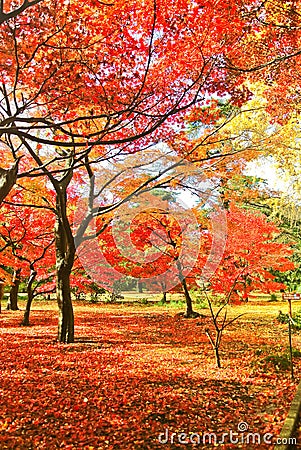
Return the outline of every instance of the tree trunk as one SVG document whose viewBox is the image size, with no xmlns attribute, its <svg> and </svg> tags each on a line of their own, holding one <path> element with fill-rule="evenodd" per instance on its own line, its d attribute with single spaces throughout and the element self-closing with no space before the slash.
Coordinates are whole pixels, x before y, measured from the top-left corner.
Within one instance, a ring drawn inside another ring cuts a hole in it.
<svg viewBox="0 0 301 450">
<path fill-rule="evenodd" d="M 188 318 L 194 318 L 198 316 L 198 313 L 194 312 L 193 309 L 192 304 L 192 300 L 188 289 L 187 286 L 185 278 L 183 278 L 182 282 L 182 286 L 185 297 L 186 303 L 186 310 L 185 317 Z"/>
<path fill-rule="evenodd" d="M 167 301 L 167 294 L 164 290 L 163 292 L 163 295 L 161 301 L 162 303 L 166 303 Z"/>
<path fill-rule="evenodd" d="M 57 272 L 57 280 L 56 289 L 58 305 L 59 309 L 58 330 L 58 341 L 64 343 L 70 343 L 74 342 L 74 316 L 70 290 L 70 277 L 71 271 L 67 266 L 63 265 Z"/>
<path fill-rule="evenodd" d="M 73 307 L 71 298 L 70 281 L 70 277 L 74 261 L 75 253 L 75 244 L 71 229 L 67 215 L 67 196 L 66 192 L 69 180 L 65 180 L 55 185 L 56 191 L 56 209 L 57 215 L 55 227 L 56 264 L 56 292 L 59 311 L 58 326 L 58 341 L 64 343 L 70 343 L 74 342 L 74 320 Z"/>
<path fill-rule="evenodd" d="M 195 318 L 200 316 L 200 314 L 194 311 L 193 310 L 192 304 L 192 300 L 188 289 L 185 277 L 183 276 L 181 264 L 178 260 L 177 263 L 177 267 L 179 272 L 179 276 L 182 286 L 186 302 L 186 312 L 183 317 L 190 318 Z"/>
<path fill-rule="evenodd" d="M 221 368 L 221 365 L 219 351 L 220 342 L 221 340 L 222 330 L 218 328 L 218 324 L 216 321 L 216 316 L 212 315 L 211 316 L 213 320 L 216 332 L 215 343 L 211 336 L 209 328 L 205 329 L 205 332 L 211 344 L 214 351 L 215 356 L 216 364 L 218 368 Z M 212 308 L 210 307 L 211 312 L 212 312 Z"/>
<path fill-rule="evenodd" d="M 214 349 L 216 362 L 218 368 L 221 368 L 221 365 L 219 353 L 219 347 L 215 347 Z"/>
<path fill-rule="evenodd" d="M 14 311 L 19 310 L 18 305 L 18 298 L 19 288 L 21 280 L 21 269 L 17 269 L 14 273 L 13 280 L 13 284 L 11 288 L 7 305 L 7 309 L 9 310 L 13 310 Z"/>
<path fill-rule="evenodd" d="M 178 275 L 181 282 L 186 302 L 186 312 L 183 317 L 190 318 L 195 318 L 200 316 L 200 314 L 196 312 L 193 311 L 192 302 L 192 301 L 187 285 L 186 280 L 183 274 L 181 264 L 179 260 L 177 260 L 176 263 L 178 270 Z"/>
<path fill-rule="evenodd" d="M 4 199 L 8 194 L 16 182 L 18 170 L 18 166 L 20 158 L 18 158 L 11 168 L 7 170 L 0 168 L 0 204 L 2 203 Z"/>
<path fill-rule="evenodd" d="M 138 293 L 143 293 L 143 285 L 141 281 L 142 280 L 138 280 L 137 285 Z"/>
<path fill-rule="evenodd" d="M 192 300 L 190 296 L 185 277 L 184 277 L 181 264 L 179 260 L 176 262 L 179 273 L 179 278 L 181 282 L 186 302 L 186 312 L 183 316 L 189 318 L 199 317 L 199 313 L 193 311 L 192 304 Z"/>
<path fill-rule="evenodd" d="M 23 321 L 21 322 L 21 326 L 29 326 L 30 324 L 29 319 L 32 301 L 33 301 L 33 284 L 36 277 L 37 273 L 32 267 L 31 270 L 30 276 L 28 280 L 27 287 L 27 299 L 26 308 L 24 314 Z"/>
<path fill-rule="evenodd" d="M 3 298 L 4 292 L 4 283 L 0 282 L 0 314 L 1 312 L 1 302 Z"/>
</svg>

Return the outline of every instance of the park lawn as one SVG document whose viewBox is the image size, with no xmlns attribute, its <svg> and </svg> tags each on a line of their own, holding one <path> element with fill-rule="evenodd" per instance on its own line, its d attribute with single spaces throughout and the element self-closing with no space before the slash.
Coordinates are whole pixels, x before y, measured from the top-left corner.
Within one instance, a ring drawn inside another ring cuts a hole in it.
<svg viewBox="0 0 301 450">
<path fill-rule="evenodd" d="M 200 310 L 207 317 L 195 319 L 184 319 L 172 306 L 142 305 L 119 305 L 75 303 L 76 343 L 67 345 L 55 342 L 57 322 L 56 306 L 54 302 L 39 302 L 34 305 L 31 317 L 32 327 L 19 327 L 23 312 L 3 311 L 0 317 L 0 449 L 7 449 L 137 449 L 216 448 L 203 433 L 215 433 L 218 443 L 223 433 L 239 433 L 225 438 L 225 444 L 216 444 L 220 448 L 273 448 L 269 444 L 246 443 L 247 433 L 259 433 L 262 442 L 265 433 L 273 434 L 273 443 L 280 431 L 301 374 L 301 358 L 295 358 L 295 381 L 290 380 L 290 371 L 277 366 L 286 362 L 283 356 L 288 344 L 287 326 L 279 324 L 275 319 L 279 310 L 286 312 L 288 306 L 280 302 L 270 303 L 262 298 L 229 309 L 229 316 L 247 313 L 226 329 L 221 347 L 222 369 L 216 368 L 213 352 L 205 333 L 205 327 L 212 328 L 207 309 Z M 293 346 L 301 349 L 301 332 L 293 332 Z M 182 432 L 190 435 L 195 444 L 183 444 Z M 275 363 L 265 361 L 271 355 L 275 356 Z M 248 431 L 238 432 L 238 426 L 242 430 L 248 426 Z M 205 438 L 205 445 L 196 442 Z"/>
</svg>

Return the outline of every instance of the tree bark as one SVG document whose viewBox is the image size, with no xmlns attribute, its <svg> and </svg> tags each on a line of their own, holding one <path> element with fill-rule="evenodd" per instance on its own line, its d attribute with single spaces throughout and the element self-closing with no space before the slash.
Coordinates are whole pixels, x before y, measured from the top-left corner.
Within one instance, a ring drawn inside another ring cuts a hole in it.
<svg viewBox="0 0 301 450">
<path fill-rule="evenodd" d="M 56 292 L 59 311 L 58 326 L 58 341 L 64 343 L 70 343 L 74 342 L 74 317 L 70 286 L 70 277 L 75 255 L 75 246 L 71 228 L 67 216 L 67 193 L 68 179 L 63 182 L 58 182 L 55 187 L 56 189 L 56 209 L 57 215 L 55 227 L 56 264 Z"/>
<path fill-rule="evenodd" d="M 143 285 L 141 280 L 138 280 L 137 285 L 138 294 L 139 293 L 143 293 Z"/>
<path fill-rule="evenodd" d="M 12 168 L 7 170 L 0 168 L 0 204 L 2 203 L 4 199 L 8 194 L 16 182 L 18 170 L 18 166 L 20 158 L 19 157 L 13 165 Z"/>
<path fill-rule="evenodd" d="M 56 289 L 58 305 L 59 309 L 58 330 L 58 341 L 64 343 L 70 343 L 74 342 L 74 316 L 70 290 L 70 277 L 71 271 L 64 263 L 61 268 L 57 272 L 57 282 Z"/>
<path fill-rule="evenodd" d="M 177 266 L 179 273 L 179 278 L 181 282 L 186 302 L 186 312 L 183 317 L 190 318 L 195 318 L 200 316 L 200 314 L 194 311 L 192 305 L 192 301 L 187 285 L 186 280 L 183 274 L 181 264 L 178 260 L 177 262 Z"/>
<path fill-rule="evenodd" d="M 31 268 L 31 271 L 30 276 L 28 280 L 27 287 L 27 299 L 26 308 L 24 313 L 23 320 L 21 323 L 21 326 L 29 326 L 30 324 L 29 319 L 31 307 L 33 299 L 33 284 L 36 277 L 37 273 L 34 269 L 35 268 Z"/>
<path fill-rule="evenodd" d="M 219 353 L 219 347 L 215 347 L 214 349 L 216 362 L 218 368 L 221 368 L 221 365 Z"/>
<path fill-rule="evenodd" d="M 18 298 L 19 288 L 21 280 L 21 269 L 17 269 L 14 273 L 13 280 L 13 284 L 11 288 L 7 305 L 7 309 L 9 310 L 13 310 L 14 311 L 19 310 L 18 305 Z"/>
<path fill-rule="evenodd" d="M 185 317 L 188 318 L 195 318 L 199 316 L 199 313 L 198 313 L 193 310 L 192 301 L 187 285 L 185 278 L 184 277 L 182 281 L 181 281 L 184 294 L 186 302 L 186 310 Z"/>
<path fill-rule="evenodd" d="M 4 292 L 4 283 L 0 282 L 0 314 L 1 312 L 1 302 L 3 298 Z"/>
</svg>

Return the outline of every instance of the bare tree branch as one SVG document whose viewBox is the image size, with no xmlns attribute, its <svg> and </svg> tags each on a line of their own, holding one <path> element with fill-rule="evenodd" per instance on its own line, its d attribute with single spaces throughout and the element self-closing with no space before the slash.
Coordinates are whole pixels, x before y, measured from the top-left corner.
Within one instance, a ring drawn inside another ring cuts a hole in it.
<svg viewBox="0 0 301 450">
<path fill-rule="evenodd" d="M 21 5 L 21 6 L 7 13 L 4 13 L 3 8 L 3 3 L 1 3 L 0 18 L 0 25 L 3 23 L 8 22 L 10 19 L 15 18 L 24 11 L 29 8 L 43 1 L 44 0 L 35 0 L 27 1 L 29 0 L 24 0 L 24 1 Z"/>
</svg>

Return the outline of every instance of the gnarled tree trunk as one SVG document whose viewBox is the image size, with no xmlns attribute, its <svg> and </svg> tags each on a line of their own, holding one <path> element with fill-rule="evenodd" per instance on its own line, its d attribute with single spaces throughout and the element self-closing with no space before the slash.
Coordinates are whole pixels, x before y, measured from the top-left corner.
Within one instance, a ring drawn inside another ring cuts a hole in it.
<svg viewBox="0 0 301 450">
<path fill-rule="evenodd" d="M 187 285 L 185 278 L 181 281 L 181 282 L 185 298 L 186 302 L 186 313 L 183 315 L 187 318 L 195 318 L 200 316 L 201 315 L 193 310 L 192 301 Z"/>
<path fill-rule="evenodd" d="M 67 196 L 66 192 L 68 184 L 68 179 L 62 182 L 58 182 L 55 187 L 56 189 L 56 211 L 57 215 L 55 227 L 56 264 L 56 292 L 59 311 L 58 328 L 58 341 L 64 343 L 70 343 L 74 342 L 74 319 L 73 308 L 70 289 L 70 277 L 75 255 L 75 246 L 71 228 L 67 216 Z"/>
<path fill-rule="evenodd" d="M 186 302 L 186 312 L 183 317 L 190 318 L 195 318 L 200 316 L 200 314 L 194 311 L 192 305 L 192 301 L 187 285 L 185 277 L 183 274 L 182 269 L 181 263 L 178 261 L 176 262 L 177 266 L 179 275 L 178 275 L 181 282 Z"/>
<path fill-rule="evenodd" d="M 26 308 L 24 314 L 23 320 L 21 324 L 23 326 L 28 326 L 30 325 L 29 320 L 30 313 L 32 301 L 33 301 L 33 284 L 37 274 L 37 273 L 32 266 L 30 276 L 28 280 L 27 287 L 27 299 Z"/>
<path fill-rule="evenodd" d="M 63 264 L 57 271 L 57 298 L 59 310 L 58 329 L 58 341 L 64 343 L 70 343 L 74 342 L 74 316 L 70 290 L 70 276 L 71 270 Z"/>
</svg>

